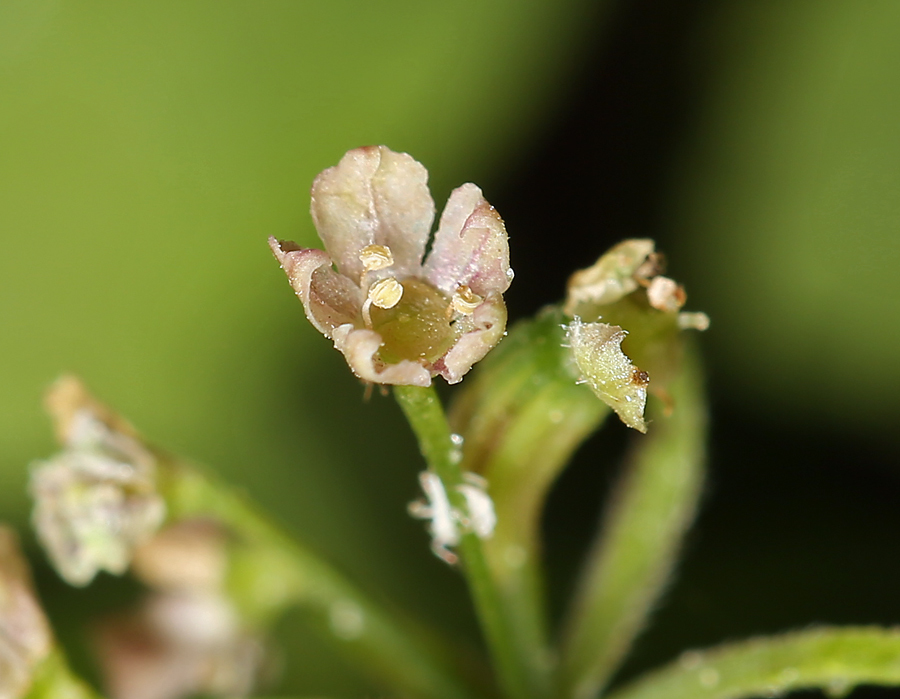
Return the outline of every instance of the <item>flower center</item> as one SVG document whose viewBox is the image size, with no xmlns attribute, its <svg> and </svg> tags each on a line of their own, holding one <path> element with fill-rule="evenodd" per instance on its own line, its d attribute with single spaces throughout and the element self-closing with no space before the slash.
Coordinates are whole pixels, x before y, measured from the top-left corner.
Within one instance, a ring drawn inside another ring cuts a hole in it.
<svg viewBox="0 0 900 699">
<path fill-rule="evenodd" d="M 381 335 L 383 342 L 380 352 L 381 359 L 388 363 L 396 363 L 404 359 L 426 363 L 432 363 L 444 355 L 451 348 L 458 335 L 452 324 L 453 316 L 451 301 L 438 290 L 423 280 L 412 278 L 402 281 L 403 292 L 398 301 L 388 309 L 376 305 L 371 308 L 372 329 Z"/>
</svg>

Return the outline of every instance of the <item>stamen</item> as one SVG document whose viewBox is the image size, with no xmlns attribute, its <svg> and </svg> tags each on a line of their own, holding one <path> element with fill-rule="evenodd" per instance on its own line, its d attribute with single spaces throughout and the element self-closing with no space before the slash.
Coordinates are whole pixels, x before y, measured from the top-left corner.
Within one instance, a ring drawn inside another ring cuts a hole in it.
<svg viewBox="0 0 900 699">
<path fill-rule="evenodd" d="M 359 258 L 366 272 L 381 270 L 394 265 L 394 260 L 390 248 L 386 246 L 373 244 L 365 247 L 359 252 Z"/>
<path fill-rule="evenodd" d="M 371 286 L 368 291 L 367 297 L 361 309 L 364 322 L 366 327 L 372 329 L 371 313 L 370 311 L 372 304 L 383 309 L 390 309 L 397 305 L 403 295 L 404 290 L 402 285 L 393 277 L 389 277 L 378 281 Z"/>
<path fill-rule="evenodd" d="M 402 285 L 393 277 L 388 277 L 378 281 L 370 287 L 367 295 L 372 304 L 383 309 L 389 309 L 394 307 L 401 300 L 404 290 Z"/>
<path fill-rule="evenodd" d="M 454 310 L 463 315 L 471 315 L 484 301 L 483 297 L 476 294 L 466 285 L 461 285 L 456 290 L 451 301 L 451 305 Z"/>
</svg>

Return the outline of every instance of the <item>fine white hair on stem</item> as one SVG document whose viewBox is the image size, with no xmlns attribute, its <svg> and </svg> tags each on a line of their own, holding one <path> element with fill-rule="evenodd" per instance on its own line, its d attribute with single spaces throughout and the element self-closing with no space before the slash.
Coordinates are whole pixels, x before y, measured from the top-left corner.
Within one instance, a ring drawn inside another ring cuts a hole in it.
<svg viewBox="0 0 900 699">
<path fill-rule="evenodd" d="M 496 524 L 496 517 L 492 500 L 486 491 L 487 483 L 484 478 L 477 474 L 467 472 L 463 474 L 464 483 L 457 485 L 454 489 L 463 496 L 466 504 L 464 512 L 452 505 L 444 483 L 438 475 L 430 471 L 425 471 L 419 474 L 419 480 L 427 501 L 415 501 L 409 505 L 409 512 L 413 517 L 430 520 L 429 531 L 432 537 L 431 548 L 434 553 L 449 564 L 457 563 L 457 556 L 449 549 L 459 544 L 462 535 L 470 532 L 483 539 L 491 536 Z"/>
</svg>

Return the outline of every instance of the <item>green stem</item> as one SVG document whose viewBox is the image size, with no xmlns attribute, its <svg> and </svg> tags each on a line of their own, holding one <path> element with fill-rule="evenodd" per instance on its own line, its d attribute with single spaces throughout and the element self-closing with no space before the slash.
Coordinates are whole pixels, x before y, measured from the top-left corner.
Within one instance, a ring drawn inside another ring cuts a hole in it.
<svg viewBox="0 0 900 699">
<path fill-rule="evenodd" d="M 526 659 L 519 656 L 514 640 L 514 628 L 505 613 L 500 594 L 493 581 L 484 553 L 482 541 L 473 533 L 465 533 L 459 545 L 459 554 L 478 617 L 503 688 L 507 695 L 515 699 L 526 699 L 534 695 L 534 687 L 530 685 L 528 677 L 530 669 Z M 451 439 L 451 432 L 439 399 L 433 387 L 425 388 L 406 386 L 396 386 L 394 393 L 418 440 L 421 451 L 430 470 L 440 478 L 446 490 L 452 506 L 462 512 L 468 511 L 465 498 L 456 488 L 465 483 L 459 463 L 458 449 Z"/>
<path fill-rule="evenodd" d="M 611 506 L 589 555 L 564 627 L 558 696 L 567 699 L 591 699 L 599 694 L 629 649 L 663 590 L 674 567 L 684 534 L 693 520 L 703 481 L 706 425 L 706 412 L 699 362 L 688 346 L 680 371 L 669 386 L 674 408 L 668 416 L 657 410 L 647 436 L 638 438 L 625 475 L 610 499 Z"/>
<path fill-rule="evenodd" d="M 270 521 L 245 498 L 201 473 L 196 468 L 165 461 L 160 471 L 158 488 L 166 501 L 170 518 L 210 517 L 228 527 L 239 541 L 234 550 L 229 592 L 247 618 L 262 624 L 289 605 L 298 604 L 305 610 L 312 624 L 327 638 L 338 644 L 338 649 L 358 662 L 375 681 L 393 693 L 440 699 L 468 699 L 482 694 L 461 678 L 465 669 L 458 667 L 447 650 L 428 633 L 394 611 L 381 607 L 318 555 L 298 543 Z"/>
<path fill-rule="evenodd" d="M 610 411 L 585 385 L 577 385 L 562 326 L 565 319 L 560 310 L 550 307 L 533 319 L 516 324 L 502 344 L 488 356 L 456 401 L 451 412 L 451 425 L 466 438 L 462 467 L 484 475 L 489 481 L 497 515 L 497 524 L 493 537 L 484 542 L 485 555 L 514 631 L 514 643 L 530 669 L 529 681 L 536 696 L 549 696 L 555 656 L 550 650 L 540 534 L 540 521 L 548 491 L 577 448 L 598 428 Z"/>
<path fill-rule="evenodd" d="M 900 634 L 897 630 L 872 627 L 831 628 L 827 627 L 739 642 L 700 652 L 685 652 L 676 662 L 642 677 L 609 695 L 609 699 L 738 699 L 745 697 L 782 696 L 795 690 L 820 688 L 835 696 L 843 696 L 859 684 L 900 686 Z"/>
</svg>

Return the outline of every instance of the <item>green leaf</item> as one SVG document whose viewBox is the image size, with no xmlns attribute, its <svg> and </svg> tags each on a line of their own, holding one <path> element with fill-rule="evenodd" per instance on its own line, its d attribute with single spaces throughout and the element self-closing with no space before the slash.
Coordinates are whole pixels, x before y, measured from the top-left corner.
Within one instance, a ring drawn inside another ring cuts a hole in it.
<svg viewBox="0 0 900 699">
<path fill-rule="evenodd" d="M 664 415 L 657 402 L 654 418 L 646 437 L 639 437 L 625 475 L 611 499 L 611 505 L 588 559 L 565 627 L 560 675 L 560 696 L 584 699 L 597 695 L 611 677 L 645 623 L 648 615 L 665 587 L 676 561 L 683 536 L 693 519 L 703 479 L 706 412 L 700 373 L 696 358 L 688 346 L 680 372 L 669 386 L 674 408 L 669 416 Z"/>
<path fill-rule="evenodd" d="M 827 628 L 823 627 L 771 637 L 763 637 L 721 646 L 705 651 L 687 651 L 675 662 L 643 677 L 609 695 L 609 699 L 737 699 L 741 697 L 779 696 L 795 690 L 820 688 L 834 696 L 842 696 L 859 684 L 900 685 L 900 630 L 874 627 Z"/>
</svg>

